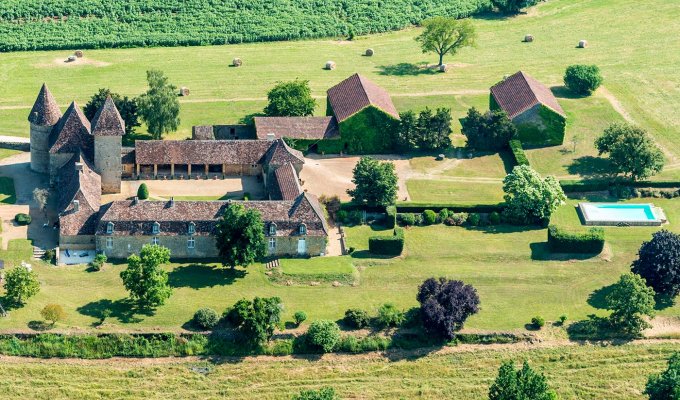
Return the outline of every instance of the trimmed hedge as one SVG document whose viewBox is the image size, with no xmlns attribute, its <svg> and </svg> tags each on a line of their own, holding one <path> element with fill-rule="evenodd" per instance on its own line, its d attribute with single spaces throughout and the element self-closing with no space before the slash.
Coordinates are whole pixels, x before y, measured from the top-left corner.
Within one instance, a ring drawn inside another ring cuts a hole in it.
<svg viewBox="0 0 680 400">
<path fill-rule="evenodd" d="M 385 226 L 390 229 L 392 229 L 395 227 L 396 223 L 397 210 L 395 206 L 390 206 L 386 207 L 386 219 Z"/>
<path fill-rule="evenodd" d="M 401 254 L 403 250 L 405 241 L 403 230 L 402 228 L 395 228 L 392 236 L 373 236 L 369 238 L 369 252 L 378 255 L 397 256 Z"/>
<path fill-rule="evenodd" d="M 32 222 L 32 218 L 29 214 L 20 213 L 15 215 L 15 222 L 19 225 L 23 226 L 28 225 Z"/>
<path fill-rule="evenodd" d="M 603 249 L 605 241 L 605 234 L 603 228 L 591 228 L 584 232 L 578 233 L 568 232 L 554 225 L 548 226 L 548 245 L 551 252 L 562 253 L 572 253 L 599 254 Z"/>
<path fill-rule="evenodd" d="M 562 188 L 565 193 L 574 192 L 607 191 L 613 186 L 619 185 L 640 188 L 680 188 L 680 181 L 636 181 L 614 180 L 560 180 L 559 182 Z"/>
<path fill-rule="evenodd" d="M 522 143 L 518 140 L 509 140 L 508 145 L 514 158 L 515 165 L 525 165 L 529 166 L 530 164 L 522 146 Z"/>
<path fill-rule="evenodd" d="M 452 213 L 458 213 L 462 212 L 471 213 L 489 213 L 496 212 L 501 213 L 505 207 L 505 203 L 491 204 L 438 204 L 426 203 L 404 202 L 398 202 L 396 208 L 398 213 L 421 213 L 428 209 L 438 213 L 443 209 L 447 209 Z"/>
</svg>

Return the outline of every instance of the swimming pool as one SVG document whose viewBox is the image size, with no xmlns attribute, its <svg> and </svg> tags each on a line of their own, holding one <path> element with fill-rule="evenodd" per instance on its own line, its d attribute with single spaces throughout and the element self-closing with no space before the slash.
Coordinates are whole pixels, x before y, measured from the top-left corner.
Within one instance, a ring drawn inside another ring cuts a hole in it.
<svg viewBox="0 0 680 400">
<path fill-rule="evenodd" d="M 580 210 L 586 225 L 621 226 L 658 226 L 666 222 L 666 217 L 662 210 L 652 204 L 631 204 L 609 203 L 579 203 Z"/>
</svg>

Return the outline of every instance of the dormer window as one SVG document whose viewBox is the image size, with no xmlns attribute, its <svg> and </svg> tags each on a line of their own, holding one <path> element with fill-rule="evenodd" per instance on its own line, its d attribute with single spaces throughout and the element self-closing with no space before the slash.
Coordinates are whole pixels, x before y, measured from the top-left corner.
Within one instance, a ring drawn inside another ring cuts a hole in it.
<svg viewBox="0 0 680 400">
<path fill-rule="evenodd" d="M 194 235 L 196 231 L 196 227 L 195 223 L 191 222 L 190 222 L 188 226 L 188 234 L 190 235 Z"/>
<path fill-rule="evenodd" d="M 160 224 L 158 222 L 154 222 L 152 228 L 152 233 L 155 234 L 159 234 L 160 232 Z"/>
<path fill-rule="evenodd" d="M 269 226 L 269 236 L 274 236 L 276 235 L 277 227 L 275 223 L 271 223 Z"/>
<path fill-rule="evenodd" d="M 299 227 L 299 234 L 302 235 L 306 235 L 307 233 L 307 228 L 305 224 L 301 224 Z"/>
<path fill-rule="evenodd" d="M 108 222 L 106 226 L 106 234 L 113 234 L 114 230 L 114 224 L 112 222 Z"/>
</svg>

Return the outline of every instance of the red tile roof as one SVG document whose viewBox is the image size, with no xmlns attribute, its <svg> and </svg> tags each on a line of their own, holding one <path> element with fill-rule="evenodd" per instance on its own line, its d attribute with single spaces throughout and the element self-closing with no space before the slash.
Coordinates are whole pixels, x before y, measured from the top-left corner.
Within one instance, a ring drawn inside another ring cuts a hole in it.
<svg viewBox="0 0 680 400">
<path fill-rule="evenodd" d="M 491 93 L 498 104 L 508 115 L 511 120 L 526 111 L 539 104 L 546 106 L 563 116 L 567 116 L 550 90 L 550 89 L 526 73 L 520 71 L 491 87 Z"/>
<path fill-rule="evenodd" d="M 300 164 L 304 164 L 304 157 L 301 151 L 290 148 L 283 139 L 278 139 L 267 143 L 271 143 L 264 160 L 264 164 L 273 165 L 284 165 L 287 163 Z"/>
<path fill-rule="evenodd" d="M 399 115 L 387 91 L 357 73 L 348 78 L 328 90 L 327 94 L 330 105 L 335 116 L 340 123 L 371 105 L 398 119 Z"/>
<path fill-rule="evenodd" d="M 158 140 L 143 141 L 138 140 L 135 144 L 135 153 L 136 163 L 145 165 L 160 164 L 208 164 L 212 165 L 227 164 L 259 164 L 273 143 L 266 141 L 244 140 Z"/>
<path fill-rule="evenodd" d="M 254 120 L 257 138 L 262 140 L 269 139 L 268 134 L 274 134 L 274 138 L 283 138 L 306 139 L 310 140 L 331 139 L 339 137 L 339 133 L 337 123 L 334 117 L 255 117 Z"/>
<path fill-rule="evenodd" d="M 48 88 L 46 84 L 43 84 L 34 104 L 28 117 L 29 121 L 34 124 L 44 126 L 51 126 L 56 124 L 62 115 L 60 110 L 54 98 Z"/>
<path fill-rule="evenodd" d="M 293 200 L 299 196 L 303 191 L 300 185 L 297 173 L 292 163 L 288 163 L 274 170 L 274 174 L 270 184 L 270 190 L 271 200 Z"/>
<path fill-rule="evenodd" d="M 75 154 L 79 152 L 89 160 L 93 160 L 94 153 L 93 144 L 93 137 L 90 132 L 90 122 L 84 115 L 74 100 L 71 104 L 64 115 L 54 127 L 50 136 L 50 153 L 70 153 Z"/>
<path fill-rule="evenodd" d="M 94 117 L 91 126 L 93 136 L 123 136 L 125 133 L 125 124 L 120 114 L 111 97 L 108 95 L 104 103 L 97 112 Z"/>
<path fill-rule="evenodd" d="M 101 178 L 93 169 L 86 159 L 77 154 L 59 170 L 57 177 L 58 209 L 60 213 L 60 234 L 68 236 L 83 235 L 93 235 L 96 229 L 101 200 Z M 74 199 L 79 202 L 78 211 L 75 210 Z"/>
</svg>

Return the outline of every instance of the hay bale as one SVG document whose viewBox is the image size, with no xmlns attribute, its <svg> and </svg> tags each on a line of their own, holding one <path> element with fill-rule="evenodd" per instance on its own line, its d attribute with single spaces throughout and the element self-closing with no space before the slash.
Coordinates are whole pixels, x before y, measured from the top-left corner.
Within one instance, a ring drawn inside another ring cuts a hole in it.
<svg viewBox="0 0 680 400">
<path fill-rule="evenodd" d="M 73 62 L 77 60 L 77 57 L 74 55 L 72 55 L 67 58 L 67 62 Z"/>
<path fill-rule="evenodd" d="M 180 96 L 189 96 L 190 92 L 190 90 L 186 87 L 181 87 L 179 93 Z"/>
<path fill-rule="evenodd" d="M 586 48 L 588 47 L 588 43 L 587 40 L 580 40 L 578 46 L 578 48 Z"/>
<path fill-rule="evenodd" d="M 83 56 L 83 51 L 81 50 L 76 50 L 74 54 L 77 58 L 82 58 Z"/>
<path fill-rule="evenodd" d="M 447 64 L 443 64 L 438 67 L 439 72 L 445 73 L 447 72 L 449 68 Z"/>
<path fill-rule="evenodd" d="M 333 61 L 327 61 L 325 65 L 325 69 L 328 70 L 332 70 L 336 69 L 336 63 Z"/>
<path fill-rule="evenodd" d="M 530 34 L 525 35 L 525 36 L 523 41 L 529 43 L 534 41 L 534 36 Z"/>
<path fill-rule="evenodd" d="M 370 57 L 374 55 L 374 50 L 370 48 L 365 51 L 365 56 L 366 56 Z"/>
<path fill-rule="evenodd" d="M 234 58 L 232 62 L 232 66 L 234 67 L 238 67 L 242 66 L 243 63 L 241 59 L 239 58 Z"/>
</svg>

